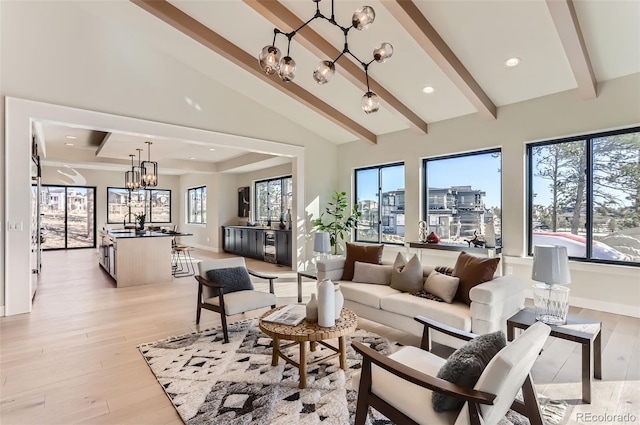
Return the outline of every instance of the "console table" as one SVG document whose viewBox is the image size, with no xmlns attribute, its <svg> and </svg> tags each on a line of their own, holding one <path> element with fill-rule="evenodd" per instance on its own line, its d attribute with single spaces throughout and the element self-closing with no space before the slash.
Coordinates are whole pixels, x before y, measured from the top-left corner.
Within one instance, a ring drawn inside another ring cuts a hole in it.
<svg viewBox="0 0 640 425">
<path fill-rule="evenodd" d="M 496 247 L 489 248 L 485 247 L 474 247 L 461 244 L 456 244 L 443 242 L 435 243 L 406 242 L 404 246 L 408 249 L 411 248 L 418 249 L 419 257 L 422 262 L 422 250 L 427 249 L 433 250 L 448 251 L 460 252 L 464 251 L 470 254 L 486 256 L 488 258 L 493 258 L 498 257 L 502 259 L 502 247 Z M 501 261 L 498 270 L 498 275 L 502 276 L 504 274 L 502 269 L 503 267 L 503 261 Z"/>
<path fill-rule="evenodd" d="M 582 345 L 582 398 L 585 403 L 591 403 L 591 382 L 592 374 L 596 379 L 601 379 L 602 374 L 601 359 L 601 322 L 599 321 L 567 314 L 567 319 L 566 324 L 557 326 L 551 326 L 551 336 L 575 342 Z M 515 328 L 526 329 L 536 322 L 535 313 L 535 309 L 528 307 L 515 314 L 507 320 L 507 339 L 511 342 L 514 338 L 514 332 Z M 593 375 L 591 365 L 591 355 L 593 351 Z"/>
</svg>

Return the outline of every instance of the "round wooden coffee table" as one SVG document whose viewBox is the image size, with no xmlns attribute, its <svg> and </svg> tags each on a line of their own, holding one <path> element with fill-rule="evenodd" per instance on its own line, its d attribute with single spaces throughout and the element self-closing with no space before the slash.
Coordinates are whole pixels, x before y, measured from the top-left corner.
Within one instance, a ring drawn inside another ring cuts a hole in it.
<svg viewBox="0 0 640 425">
<path fill-rule="evenodd" d="M 346 370 L 346 345 L 345 336 L 355 330 L 357 326 L 357 315 L 350 310 L 343 307 L 340 317 L 333 327 L 321 327 L 316 323 L 304 321 L 297 326 L 293 326 L 263 321 L 264 318 L 283 307 L 278 307 L 265 313 L 260 317 L 259 326 L 262 331 L 273 339 L 272 366 L 277 366 L 280 358 L 299 369 L 299 388 L 305 388 L 308 367 L 339 356 L 340 368 Z M 316 344 L 319 343 L 335 352 L 307 364 L 306 342 L 310 343 L 310 350 L 315 352 Z M 296 362 L 282 353 L 282 350 L 295 345 L 299 345 L 299 362 Z M 338 338 L 338 347 L 335 347 L 325 341 L 334 338 Z M 281 346 L 279 340 L 288 340 L 293 342 Z"/>
</svg>

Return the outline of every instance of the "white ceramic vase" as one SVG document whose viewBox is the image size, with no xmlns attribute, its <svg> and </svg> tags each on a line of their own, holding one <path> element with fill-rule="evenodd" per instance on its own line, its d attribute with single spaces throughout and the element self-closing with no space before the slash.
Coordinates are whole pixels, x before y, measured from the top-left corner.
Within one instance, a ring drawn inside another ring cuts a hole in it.
<svg viewBox="0 0 640 425">
<path fill-rule="evenodd" d="M 486 224 L 485 231 L 485 246 L 488 248 L 492 248 L 496 246 L 495 228 L 494 225 L 493 219 L 492 219 Z"/>
<path fill-rule="evenodd" d="M 288 209 L 286 214 L 285 217 L 286 226 L 286 230 L 291 230 L 292 226 L 291 225 L 291 220 L 292 218 L 291 213 L 291 209 Z"/>
<path fill-rule="evenodd" d="M 335 318 L 337 321 L 340 317 L 342 308 L 343 308 L 344 302 L 344 297 L 341 291 L 340 286 L 339 284 L 334 284 L 335 306 Z"/>
<path fill-rule="evenodd" d="M 306 305 L 306 321 L 314 323 L 318 321 L 318 302 L 316 297 L 316 293 L 312 293 L 310 301 Z"/>
<path fill-rule="evenodd" d="M 329 279 L 323 279 L 318 285 L 318 324 L 322 327 L 333 327 L 335 324 L 335 290 L 333 282 Z"/>
</svg>

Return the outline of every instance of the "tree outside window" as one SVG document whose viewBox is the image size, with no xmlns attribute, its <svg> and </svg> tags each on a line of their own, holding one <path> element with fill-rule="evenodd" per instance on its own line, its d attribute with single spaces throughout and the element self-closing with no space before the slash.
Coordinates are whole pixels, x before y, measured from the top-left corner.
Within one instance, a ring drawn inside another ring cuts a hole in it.
<svg viewBox="0 0 640 425">
<path fill-rule="evenodd" d="M 199 187 L 188 189 L 187 200 L 188 205 L 187 210 L 188 224 L 206 224 L 206 204 L 206 186 Z"/>
<path fill-rule="evenodd" d="M 256 221 L 260 221 L 265 222 L 269 220 L 275 222 L 279 221 L 282 214 L 286 214 L 288 210 L 292 208 L 292 202 L 293 186 L 291 176 L 276 178 L 254 182 L 255 201 L 254 216 Z"/>
</svg>

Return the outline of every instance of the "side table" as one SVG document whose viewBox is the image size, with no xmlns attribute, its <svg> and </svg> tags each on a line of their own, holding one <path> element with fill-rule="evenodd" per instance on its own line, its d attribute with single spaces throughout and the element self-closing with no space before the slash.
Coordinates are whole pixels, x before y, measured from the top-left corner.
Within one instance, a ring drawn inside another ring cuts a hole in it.
<svg viewBox="0 0 640 425">
<path fill-rule="evenodd" d="M 601 332 L 602 326 L 600 321 L 580 317 L 572 315 L 567 315 L 566 324 L 557 326 L 551 326 L 551 336 L 575 342 L 582 345 L 582 398 L 585 403 L 591 403 L 591 382 L 592 376 L 597 379 L 601 379 L 602 372 L 601 363 Z M 534 308 L 526 307 L 507 320 L 507 339 L 511 342 L 514 338 L 514 332 L 515 328 L 522 329 L 526 329 L 536 322 Z M 591 357 L 593 351 L 593 370 Z"/>
<path fill-rule="evenodd" d="M 297 272 L 297 299 L 298 303 L 302 303 L 302 277 L 314 280 L 318 279 L 317 278 L 317 270 L 303 270 Z"/>
</svg>

